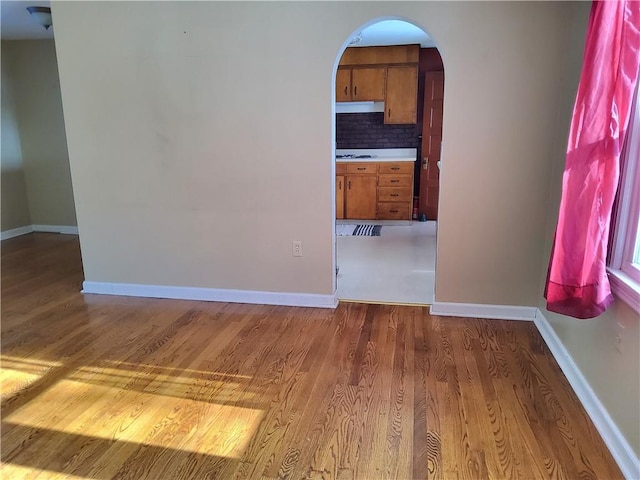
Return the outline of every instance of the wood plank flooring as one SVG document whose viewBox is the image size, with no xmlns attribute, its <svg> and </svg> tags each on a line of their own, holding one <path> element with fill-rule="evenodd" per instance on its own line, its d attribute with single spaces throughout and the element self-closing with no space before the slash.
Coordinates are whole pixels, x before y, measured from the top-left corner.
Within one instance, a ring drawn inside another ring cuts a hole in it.
<svg viewBox="0 0 640 480">
<path fill-rule="evenodd" d="M 79 295 L 83 277 L 77 237 L 51 234 L 32 234 L 2 242 L 1 460 L 3 478 L 180 479 L 617 479 L 623 477 L 532 322 L 431 317 L 426 308 L 342 303 L 336 310 Z"/>
</svg>

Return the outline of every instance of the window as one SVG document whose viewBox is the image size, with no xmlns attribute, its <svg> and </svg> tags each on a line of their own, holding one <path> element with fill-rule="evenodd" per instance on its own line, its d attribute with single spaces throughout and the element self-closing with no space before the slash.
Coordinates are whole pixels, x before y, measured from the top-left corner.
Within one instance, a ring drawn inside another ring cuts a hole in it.
<svg viewBox="0 0 640 480">
<path fill-rule="evenodd" d="M 622 156 L 622 171 L 616 216 L 613 226 L 613 238 L 608 271 L 613 293 L 640 313 L 640 89 L 636 88 L 636 93 L 627 136 Z"/>
</svg>

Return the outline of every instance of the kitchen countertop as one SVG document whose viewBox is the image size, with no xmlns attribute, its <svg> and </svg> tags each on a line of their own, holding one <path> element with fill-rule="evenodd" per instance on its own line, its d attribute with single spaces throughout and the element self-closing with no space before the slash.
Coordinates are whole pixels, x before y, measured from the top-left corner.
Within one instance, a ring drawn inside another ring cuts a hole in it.
<svg viewBox="0 0 640 480">
<path fill-rule="evenodd" d="M 373 162 L 412 162 L 416 160 L 417 156 L 417 149 L 413 148 L 404 148 L 400 149 L 336 149 L 336 155 L 346 155 L 350 154 L 357 155 L 372 155 L 372 158 L 337 158 L 335 162 L 347 162 L 351 163 L 360 162 L 366 163 Z"/>
</svg>

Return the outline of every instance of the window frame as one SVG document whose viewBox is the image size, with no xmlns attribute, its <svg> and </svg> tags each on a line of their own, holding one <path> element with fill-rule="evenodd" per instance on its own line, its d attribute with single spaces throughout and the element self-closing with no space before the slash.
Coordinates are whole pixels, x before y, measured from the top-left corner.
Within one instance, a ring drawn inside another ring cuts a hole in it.
<svg viewBox="0 0 640 480">
<path fill-rule="evenodd" d="M 633 264 L 634 252 L 640 242 L 639 220 L 640 216 L 640 164 L 640 90 L 636 84 L 634 100 L 630 116 L 628 134 L 622 154 L 622 173 L 620 185 L 616 218 L 612 225 L 614 229 L 611 250 L 611 255 L 607 270 L 612 290 L 615 296 L 629 305 L 636 313 L 640 313 L 640 264 Z"/>
</svg>

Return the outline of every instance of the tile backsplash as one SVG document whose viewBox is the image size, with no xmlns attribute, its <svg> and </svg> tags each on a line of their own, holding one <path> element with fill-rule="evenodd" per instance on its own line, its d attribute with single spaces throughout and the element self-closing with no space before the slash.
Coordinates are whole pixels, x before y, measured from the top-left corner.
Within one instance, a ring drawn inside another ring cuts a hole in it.
<svg viewBox="0 0 640 480">
<path fill-rule="evenodd" d="M 390 148 L 418 148 L 421 144 L 417 125 L 384 125 L 384 112 L 375 112 L 373 113 L 342 113 L 336 114 L 336 149 L 367 149 Z"/>
</svg>

